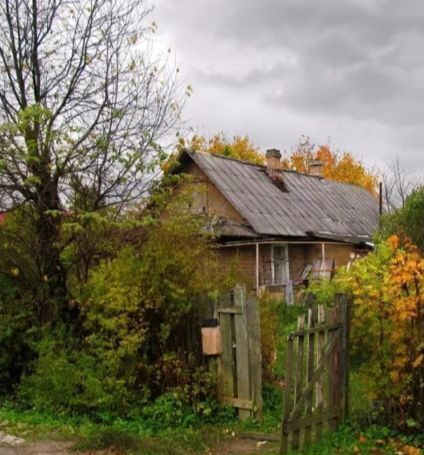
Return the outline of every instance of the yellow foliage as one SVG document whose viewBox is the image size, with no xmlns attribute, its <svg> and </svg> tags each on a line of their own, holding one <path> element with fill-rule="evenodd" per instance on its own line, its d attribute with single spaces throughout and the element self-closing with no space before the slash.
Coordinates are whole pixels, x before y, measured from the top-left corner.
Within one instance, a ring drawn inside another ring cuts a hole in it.
<svg viewBox="0 0 424 455">
<path fill-rule="evenodd" d="M 195 135 L 189 140 L 181 139 L 179 144 L 178 149 L 189 148 L 195 151 L 200 151 L 213 154 L 220 155 L 239 160 L 245 161 L 256 164 L 264 164 L 265 158 L 258 148 L 253 144 L 248 136 L 234 136 L 230 141 L 223 133 L 219 133 L 208 139 L 200 135 Z"/>
<path fill-rule="evenodd" d="M 418 400 L 417 395 L 424 365 L 423 315 L 424 277 L 424 258 L 410 240 L 392 236 L 385 242 L 377 246 L 377 250 L 353 265 L 348 280 L 353 292 L 355 305 L 352 332 L 352 343 L 358 352 L 368 352 L 370 357 L 366 367 L 374 382 L 373 386 L 379 398 L 400 408 L 411 406 Z"/>
</svg>

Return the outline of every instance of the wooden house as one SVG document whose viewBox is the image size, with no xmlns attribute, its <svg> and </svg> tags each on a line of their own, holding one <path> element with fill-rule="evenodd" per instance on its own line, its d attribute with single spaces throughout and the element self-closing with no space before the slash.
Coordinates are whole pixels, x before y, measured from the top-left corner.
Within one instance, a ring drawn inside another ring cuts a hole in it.
<svg viewBox="0 0 424 455">
<path fill-rule="evenodd" d="M 309 277 L 316 278 L 330 275 L 335 267 L 348 264 L 355 256 L 365 254 L 371 247 L 372 235 L 378 225 L 379 205 L 376 197 L 359 186 L 327 180 L 320 175 L 320 163 L 312 163 L 310 174 L 282 169 L 280 151 L 273 149 L 266 152 L 266 166 L 253 164 L 216 155 L 186 150 L 180 154 L 176 171 L 191 175 L 190 184 L 194 187 L 193 211 L 211 215 L 216 232 L 220 258 L 224 267 L 229 267 L 237 263 L 243 280 L 258 293 L 265 290 L 290 295 L 291 288 Z"/>
</svg>

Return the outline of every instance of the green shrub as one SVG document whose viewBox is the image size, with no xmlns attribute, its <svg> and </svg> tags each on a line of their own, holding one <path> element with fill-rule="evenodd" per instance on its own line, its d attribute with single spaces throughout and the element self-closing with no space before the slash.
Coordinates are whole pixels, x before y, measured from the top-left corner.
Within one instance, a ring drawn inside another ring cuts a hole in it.
<svg viewBox="0 0 424 455">
<path fill-rule="evenodd" d="M 15 284 L 13 279 L 0 275 L 0 385 L 0 397 L 9 394 L 13 393 L 20 380 L 22 373 L 27 369 L 28 363 L 35 357 L 34 345 L 38 332 L 35 325 L 36 317 L 35 307 L 32 297 Z"/>
<path fill-rule="evenodd" d="M 134 397 L 125 386 L 125 382 L 116 375 L 114 361 L 106 364 L 103 360 L 81 349 L 76 340 L 69 336 L 60 334 L 47 335 L 38 344 L 38 357 L 34 364 L 34 371 L 23 378 L 19 392 L 19 397 L 22 403 L 43 412 L 52 412 L 62 414 L 71 413 L 99 416 L 103 414 L 119 415 L 128 412 L 137 402 Z"/>
<path fill-rule="evenodd" d="M 28 374 L 22 384 L 20 396 L 23 401 L 37 409 L 63 413 L 84 414 L 103 419 L 109 416 L 127 416 L 150 404 L 161 395 L 168 393 L 176 394 L 180 403 L 196 412 L 204 412 L 200 405 L 215 395 L 214 378 L 202 364 L 200 349 L 200 327 L 196 336 L 191 335 L 200 310 L 195 304 L 197 295 L 216 292 L 225 285 L 227 278 L 221 274 L 208 236 L 202 234 L 201 228 L 205 220 L 192 215 L 187 206 L 170 204 L 165 215 L 146 219 L 146 231 L 142 245 L 125 246 L 112 258 L 103 261 L 91 271 L 87 284 L 74 304 L 79 306 L 79 325 L 54 330 L 46 326 L 44 339 L 37 345 L 38 359 L 33 365 L 32 374 Z"/>
<path fill-rule="evenodd" d="M 397 210 L 392 214 L 385 215 L 382 219 L 381 226 L 381 233 L 384 239 L 396 234 L 401 237 L 408 236 L 417 247 L 424 253 L 424 232 L 423 228 L 424 220 L 424 187 L 420 187 L 410 194 L 407 198 L 403 207 Z"/>
<path fill-rule="evenodd" d="M 264 373 L 265 379 L 272 381 L 280 381 L 284 376 L 286 347 L 287 345 L 287 337 L 290 332 L 296 329 L 297 317 L 305 311 L 303 306 L 294 305 L 288 306 L 282 298 L 273 298 L 268 295 L 264 295 L 259 301 L 261 328 L 261 334 L 262 352 Z"/>
</svg>

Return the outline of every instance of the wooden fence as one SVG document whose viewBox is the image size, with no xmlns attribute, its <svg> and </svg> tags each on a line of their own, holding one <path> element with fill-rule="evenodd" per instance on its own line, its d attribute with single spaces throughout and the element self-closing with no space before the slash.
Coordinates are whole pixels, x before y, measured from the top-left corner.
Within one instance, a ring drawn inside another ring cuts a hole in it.
<svg viewBox="0 0 424 455">
<path fill-rule="evenodd" d="M 334 307 L 325 309 L 322 305 L 309 308 L 306 315 L 299 316 L 297 331 L 289 333 L 286 361 L 286 370 L 282 425 L 281 454 L 285 454 L 289 448 L 297 449 L 319 439 L 323 431 L 327 429 L 334 431 L 340 422 L 346 417 L 348 410 L 348 356 L 350 313 L 350 299 L 346 296 L 341 294 L 336 296 Z"/>
<path fill-rule="evenodd" d="M 237 286 L 232 292 L 221 297 L 216 307 L 216 317 L 219 322 L 221 338 L 221 354 L 218 359 L 219 394 L 221 402 L 238 408 L 239 418 L 244 419 L 252 416 L 261 419 L 263 406 L 262 397 L 262 368 L 259 313 L 257 301 L 254 296 L 247 296 L 245 286 Z"/>
</svg>

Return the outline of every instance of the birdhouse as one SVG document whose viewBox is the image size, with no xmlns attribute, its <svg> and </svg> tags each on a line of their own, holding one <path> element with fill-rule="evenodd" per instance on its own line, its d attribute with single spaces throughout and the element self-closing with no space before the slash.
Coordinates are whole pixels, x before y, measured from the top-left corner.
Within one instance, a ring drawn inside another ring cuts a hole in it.
<svg viewBox="0 0 424 455">
<path fill-rule="evenodd" d="M 216 319 L 205 321 L 201 329 L 202 339 L 202 351 L 204 355 L 209 356 L 213 356 L 221 354 L 221 337 L 220 328 Z"/>
</svg>

